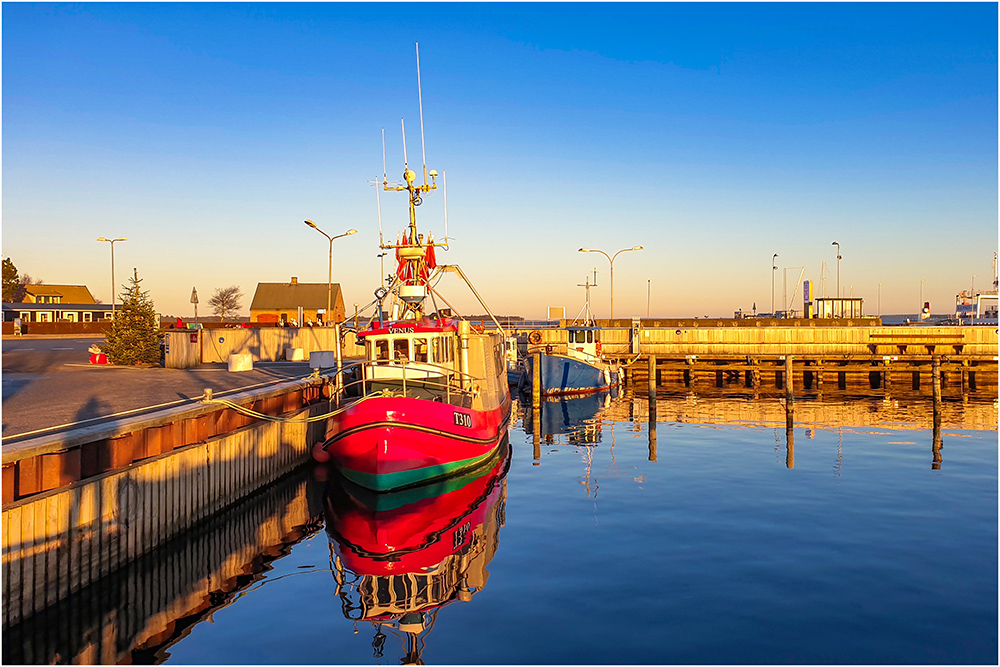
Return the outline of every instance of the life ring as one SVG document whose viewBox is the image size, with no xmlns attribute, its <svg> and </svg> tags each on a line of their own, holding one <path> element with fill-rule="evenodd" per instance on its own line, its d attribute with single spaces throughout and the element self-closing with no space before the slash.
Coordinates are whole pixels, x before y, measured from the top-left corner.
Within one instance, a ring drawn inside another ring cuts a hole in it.
<svg viewBox="0 0 1000 667">
<path fill-rule="evenodd" d="M 602 357 L 602 345 L 600 341 L 597 341 L 596 346 L 596 353 L 598 357 Z"/>
<path fill-rule="evenodd" d="M 540 331 L 535 330 L 528 334 L 528 339 L 529 343 L 534 344 L 539 344 L 542 339 L 542 335 Z"/>
</svg>

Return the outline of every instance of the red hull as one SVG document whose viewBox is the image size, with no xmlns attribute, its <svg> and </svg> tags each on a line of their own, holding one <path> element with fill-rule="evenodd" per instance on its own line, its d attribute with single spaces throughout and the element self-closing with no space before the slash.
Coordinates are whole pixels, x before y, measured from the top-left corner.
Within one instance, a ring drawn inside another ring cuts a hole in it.
<svg viewBox="0 0 1000 667">
<path fill-rule="evenodd" d="M 384 491 L 422 483 L 480 464 L 495 451 L 510 414 L 510 400 L 507 396 L 497 409 L 490 411 L 477 411 L 444 403 L 413 398 L 395 397 L 375 397 L 360 401 L 329 420 L 326 441 L 314 448 L 314 458 L 321 462 L 330 461 L 349 479 L 370 489 Z"/>
</svg>

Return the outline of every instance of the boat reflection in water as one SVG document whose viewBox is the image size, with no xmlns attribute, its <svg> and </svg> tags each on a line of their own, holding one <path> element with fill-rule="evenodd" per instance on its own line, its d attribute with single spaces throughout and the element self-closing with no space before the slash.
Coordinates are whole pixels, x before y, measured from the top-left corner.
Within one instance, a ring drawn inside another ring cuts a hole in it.
<svg viewBox="0 0 1000 667">
<path fill-rule="evenodd" d="M 546 397 L 541 400 L 539 411 L 532 411 L 530 399 L 520 401 L 521 423 L 526 434 L 540 436 L 545 444 L 556 444 L 558 435 L 566 435 L 570 444 L 600 443 L 602 438 L 601 416 L 611 405 L 618 395 L 617 389 L 613 388 L 610 392 L 571 397 Z"/>
<path fill-rule="evenodd" d="M 498 547 L 499 528 L 505 524 L 506 475 L 510 459 L 510 443 L 505 433 L 496 455 L 479 468 L 437 482 L 388 493 L 375 493 L 337 475 L 328 486 L 325 504 L 333 574 L 345 617 L 356 622 L 367 621 L 376 629 L 372 644 L 375 658 L 381 658 L 388 635 L 397 635 L 404 647 L 403 663 L 422 663 L 420 655 L 440 609 L 457 600 L 467 602 L 485 586 L 488 576 L 487 568 Z"/>
</svg>

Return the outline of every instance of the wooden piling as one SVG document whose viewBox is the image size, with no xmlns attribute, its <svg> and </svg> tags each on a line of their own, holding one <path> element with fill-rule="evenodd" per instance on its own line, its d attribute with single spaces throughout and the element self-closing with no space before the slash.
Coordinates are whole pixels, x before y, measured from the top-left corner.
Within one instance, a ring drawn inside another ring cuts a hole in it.
<svg viewBox="0 0 1000 667">
<path fill-rule="evenodd" d="M 648 398 L 652 406 L 655 403 L 656 399 L 656 356 L 651 354 L 648 357 Z"/>
<path fill-rule="evenodd" d="M 536 410 L 540 408 L 541 402 L 541 366 L 542 354 L 540 351 L 534 353 L 532 368 L 532 408 Z"/>
<path fill-rule="evenodd" d="M 934 355 L 932 358 L 932 384 L 933 400 L 936 408 L 941 402 L 941 360 L 939 355 Z"/>
<path fill-rule="evenodd" d="M 793 368 L 792 355 L 786 355 L 784 362 L 784 387 L 785 391 L 786 405 L 789 406 L 794 402 L 793 385 Z"/>
</svg>

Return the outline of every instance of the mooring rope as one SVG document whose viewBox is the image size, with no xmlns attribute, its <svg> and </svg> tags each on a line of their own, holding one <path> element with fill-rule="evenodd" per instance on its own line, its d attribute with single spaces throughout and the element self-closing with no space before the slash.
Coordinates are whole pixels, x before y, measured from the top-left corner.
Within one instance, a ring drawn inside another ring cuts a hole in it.
<svg viewBox="0 0 1000 667">
<path fill-rule="evenodd" d="M 203 403 L 219 404 L 232 409 L 244 415 L 265 421 L 285 423 L 311 423 L 324 420 L 341 413 L 348 409 L 370 399 L 396 395 L 390 388 L 370 394 L 330 412 L 305 418 L 300 416 L 292 417 L 282 417 L 268 415 L 226 399 L 206 398 L 202 399 Z"/>
</svg>

